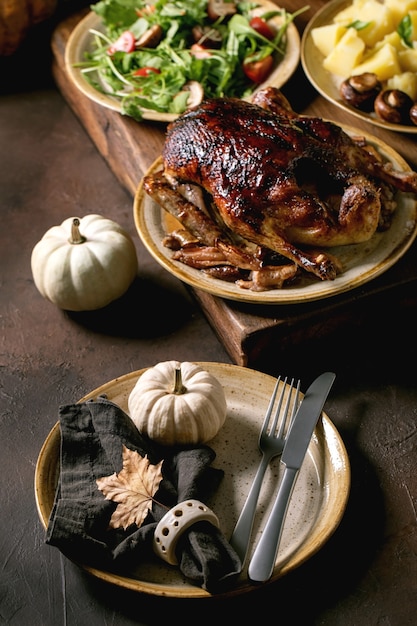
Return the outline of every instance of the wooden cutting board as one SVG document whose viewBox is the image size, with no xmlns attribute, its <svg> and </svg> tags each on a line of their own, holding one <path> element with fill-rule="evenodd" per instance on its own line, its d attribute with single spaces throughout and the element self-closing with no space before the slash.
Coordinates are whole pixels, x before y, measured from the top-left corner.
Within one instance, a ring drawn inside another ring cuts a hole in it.
<svg viewBox="0 0 417 626">
<path fill-rule="evenodd" d="M 274 372 L 279 354 L 284 354 L 297 346 L 304 346 L 308 351 L 308 345 L 322 338 L 329 338 L 345 330 L 372 325 L 376 316 L 387 315 L 387 322 L 395 309 L 396 314 L 404 307 L 414 306 L 413 287 L 417 280 L 416 243 L 391 270 L 367 285 L 342 295 L 311 303 L 292 305 L 257 305 L 228 301 L 211 295 L 199 290 L 191 290 L 195 298 L 232 359 L 236 364 Z M 166 129 L 164 124 L 147 122 L 139 123 L 93 102 L 82 94 L 70 81 L 66 75 L 64 59 L 66 42 L 73 28 L 86 12 L 82 11 L 68 18 L 57 27 L 52 38 L 53 62 L 53 74 L 61 93 L 80 120 L 99 151 L 120 182 L 133 196 L 144 173 L 161 153 Z M 304 112 L 325 116 L 325 101 L 320 97 L 317 103 L 309 103 Z M 395 136 L 395 141 L 390 143 L 397 149 L 402 139 Z M 341 120 L 352 125 L 351 120 Z M 311 91 L 306 84 L 306 93 Z"/>
</svg>

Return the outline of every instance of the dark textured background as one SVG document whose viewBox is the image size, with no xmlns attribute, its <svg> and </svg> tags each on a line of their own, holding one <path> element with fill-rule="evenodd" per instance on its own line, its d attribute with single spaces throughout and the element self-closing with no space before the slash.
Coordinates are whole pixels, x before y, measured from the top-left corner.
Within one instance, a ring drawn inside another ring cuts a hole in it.
<svg viewBox="0 0 417 626">
<path fill-rule="evenodd" d="M 132 199 L 120 185 L 52 83 L 49 73 L 50 52 L 47 45 L 48 23 L 35 30 L 15 58 L 1 61 L 0 134 L 0 320 L 1 336 L 0 359 L 0 440 L 2 477 L 0 483 L 0 623 L 14 626 L 157 625 L 173 622 L 195 624 L 203 614 L 205 622 L 225 623 L 227 613 L 245 624 L 254 619 L 322 626 L 409 626 L 416 624 L 417 602 L 416 452 L 417 392 L 415 380 L 416 329 L 414 293 L 405 294 L 407 306 L 398 311 L 394 302 L 383 303 L 367 326 L 348 325 L 328 340 L 319 337 L 314 344 L 277 356 L 277 368 L 284 374 L 291 369 L 303 379 L 305 388 L 318 369 L 332 369 L 338 376 L 325 409 L 340 431 L 352 463 L 352 490 L 346 513 L 339 528 L 319 554 L 283 580 L 245 596 L 227 601 L 183 601 L 139 596 L 93 579 L 44 543 L 44 534 L 36 510 L 33 485 L 36 460 L 43 442 L 56 420 L 58 405 L 78 399 L 97 386 L 120 375 L 168 359 L 231 362 L 228 355 L 187 290 L 151 259 L 138 240 L 132 218 Z M 30 267 L 30 251 L 46 230 L 71 215 L 98 212 L 119 222 L 135 238 L 140 264 L 139 278 L 125 297 L 101 312 L 68 315 L 43 299 L 34 287 Z"/>
</svg>

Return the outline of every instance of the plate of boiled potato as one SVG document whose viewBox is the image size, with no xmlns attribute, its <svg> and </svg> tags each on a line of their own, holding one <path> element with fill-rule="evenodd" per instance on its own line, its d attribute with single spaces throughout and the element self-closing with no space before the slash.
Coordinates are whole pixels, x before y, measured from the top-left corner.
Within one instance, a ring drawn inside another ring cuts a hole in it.
<svg viewBox="0 0 417 626">
<path fill-rule="evenodd" d="M 323 97 L 357 117 L 380 127 L 404 133 L 417 133 L 417 0 L 333 0 L 324 6 L 311 20 L 304 31 L 301 46 L 301 62 L 306 75 L 312 84 Z"/>
</svg>

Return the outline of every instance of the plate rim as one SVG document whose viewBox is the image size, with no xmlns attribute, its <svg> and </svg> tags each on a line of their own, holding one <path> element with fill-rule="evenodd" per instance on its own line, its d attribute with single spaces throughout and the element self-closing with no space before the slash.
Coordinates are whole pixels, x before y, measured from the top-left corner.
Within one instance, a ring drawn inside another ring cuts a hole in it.
<svg viewBox="0 0 417 626">
<path fill-rule="evenodd" d="M 98 91 L 87 82 L 79 68 L 74 67 L 74 63 L 81 61 L 81 52 L 85 51 L 89 36 L 89 29 L 98 27 L 101 23 L 101 17 L 91 10 L 78 23 L 70 34 L 65 48 L 64 59 L 65 68 L 69 78 L 81 93 L 93 101 L 122 115 L 122 108 L 120 102 L 113 96 L 104 94 Z M 301 53 L 301 38 L 295 23 L 291 22 L 287 29 L 288 38 L 286 54 L 281 62 L 264 83 L 255 89 L 254 93 L 264 87 L 271 85 L 281 88 L 292 76 L 300 63 Z M 143 120 L 167 123 L 174 121 L 180 115 L 169 113 L 160 113 L 147 109 L 143 109 Z M 261 7 L 277 10 L 281 8 L 269 0 L 256 0 Z M 280 72 L 283 66 L 284 71 Z"/>
<path fill-rule="evenodd" d="M 383 129 L 412 135 L 417 134 L 417 126 L 408 126 L 386 122 L 350 106 L 334 96 L 327 91 L 325 85 L 320 81 L 315 68 L 318 63 L 317 59 L 325 59 L 319 50 L 315 47 L 311 37 L 311 32 L 315 27 L 328 24 L 330 19 L 337 13 L 344 8 L 352 4 L 352 0 L 331 0 L 318 11 L 314 15 L 307 24 L 303 32 L 301 40 L 301 64 L 306 76 L 315 89 L 328 101 L 356 118 Z M 327 72 L 330 84 L 332 74 Z M 323 67 L 323 76 L 327 74 Z M 314 47 L 314 54 L 311 53 Z"/>
<path fill-rule="evenodd" d="M 338 481 L 338 498 L 331 499 L 329 494 L 328 500 L 332 506 L 332 525 L 322 529 L 322 524 L 315 526 L 311 534 L 315 540 L 314 547 L 306 548 L 306 541 L 300 544 L 295 552 L 279 571 L 273 573 L 270 584 L 301 565 L 319 551 L 337 529 L 346 509 L 351 485 L 351 471 L 349 457 L 342 438 L 325 411 L 315 431 L 316 437 L 321 427 L 323 445 Z M 212 594 L 199 587 L 191 585 L 175 586 L 161 584 L 140 580 L 98 569 L 93 566 L 73 561 L 79 567 L 95 577 L 112 584 L 144 594 L 180 598 L 212 598 L 230 597 L 253 591 L 258 588 L 248 580 L 244 580 L 234 588 L 219 594 Z M 42 499 L 44 473 L 50 479 L 53 469 L 55 477 L 59 466 L 60 422 L 56 422 L 48 434 L 40 450 L 36 464 L 34 482 L 36 507 L 42 525 L 46 530 L 51 511 Z M 241 366 L 227 363 L 194 361 L 220 378 L 231 371 L 246 376 L 255 377 L 255 382 L 266 386 L 265 399 L 275 384 L 276 378 L 262 372 Z M 84 395 L 77 403 L 80 403 L 109 391 L 113 387 L 121 386 L 128 381 L 132 383 L 150 367 L 146 367 L 128 373 L 111 380 Z M 334 448 L 332 457 L 332 449 L 328 442 L 331 437 Z M 332 460 L 336 454 L 338 462 L 332 466 Z M 322 488 L 329 489 L 326 483 Z M 54 453 L 56 457 L 54 467 Z"/>
<path fill-rule="evenodd" d="M 342 273 L 333 281 L 314 283 L 309 293 L 304 286 L 298 289 L 277 289 L 260 292 L 256 292 L 244 289 L 216 278 L 203 277 L 200 270 L 189 268 L 179 261 L 173 260 L 160 243 L 153 238 L 148 226 L 143 208 L 147 195 L 143 188 L 143 176 L 134 195 L 133 208 L 133 218 L 138 235 L 148 251 L 158 263 L 177 278 L 192 287 L 229 300 L 262 305 L 291 305 L 328 299 L 356 289 L 380 276 L 398 262 L 411 247 L 417 235 L 417 199 L 412 199 L 410 194 L 403 192 L 404 203 L 413 203 L 412 215 L 403 220 L 407 223 L 412 218 L 414 227 L 405 229 L 400 242 L 391 247 L 386 257 L 371 268 L 349 282 L 346 278 L 346 273 Z M 395 149 L 379 138 L 367 132 L 346 124 L 337 124 L 350 135 L 364 137 L 367 142 L 377 147 L 381 154 L 403 171 L 413 171 L 406 161 Z M 148 169 L 145 176 L 157 170 L 163 163 L 160 155 Z M 388 238 L 391 228 L 385 232 L 375 234 L 383 242 Z M 370 242 L 364 242 L 361 246 L 366 247 Z M 148 201 L 158 206 L 150 197 Z"/>
</svg>

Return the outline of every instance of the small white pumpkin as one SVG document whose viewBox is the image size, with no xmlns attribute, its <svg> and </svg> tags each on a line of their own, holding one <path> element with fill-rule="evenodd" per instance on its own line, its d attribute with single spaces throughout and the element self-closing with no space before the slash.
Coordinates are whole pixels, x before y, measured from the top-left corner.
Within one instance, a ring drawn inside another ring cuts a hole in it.
<svg viewBox="0 0 417 626">
<path fill-rule="evenodd" d="M 188 362 L 166 361 L 159 363 L 145 371 L 138 379 L 128 398 L 128 407 L 131 418 L 141 433 L 163 445 L 194 445 L 207 442 L 215 436 L 225 422 L 227 407 L 224 390 L 217 378 L 197 364 Z"/>
<path fill-rule="evenodd" d="M 137 275 L 138 265 L 135 246 L 129 234 L 114 221 L 96 214 L 90 214 L 80 219 L 72 217 L 67 219 L 59 226 L 55 226 L 48 230 L 32 251 L 31 260 L 32 273 L 36 287 L 43 296 L 62 309 L 72 311 L 85 311 L 99 309 L 120 297 L 125 293 Z"/>
</svg>

